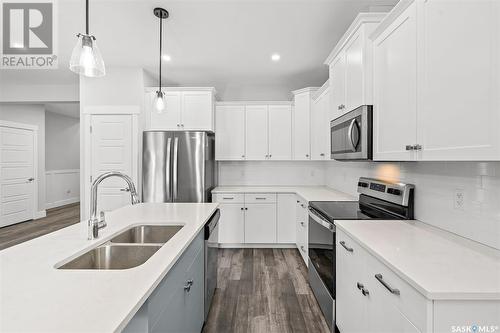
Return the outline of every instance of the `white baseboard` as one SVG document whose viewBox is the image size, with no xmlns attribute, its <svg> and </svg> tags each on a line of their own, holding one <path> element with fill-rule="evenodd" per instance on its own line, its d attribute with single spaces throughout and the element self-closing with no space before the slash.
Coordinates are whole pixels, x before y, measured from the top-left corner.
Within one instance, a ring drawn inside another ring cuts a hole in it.
<svg viewBox="0 0 500 333">
<path fill-rule="evenodd" d="M 46 217 L 46 210 L 42 210 L 42 211 L 35 212 L 33 218 L 34 220 Z"/>
<path fill-rule="evenodd" d="M 275 243 L 267 244 L 268 243 L 260 244 L 256 244 L 228 243 L 220 243 L 218 248 L 296 248 L 296 244 L 295 243 L 291 244 L 279 244 Z"/>
<path fill-rule="evenodd" d="M 72 197 L 74 198 L 70 198 L 62 200 L 61 200 L 51 203 L 47 203 L 46 205 L 46 209 L 49 209 L 58 207 L 70 204 L 79 202 L 81 198 L 77 197 Z"/>
</svg>

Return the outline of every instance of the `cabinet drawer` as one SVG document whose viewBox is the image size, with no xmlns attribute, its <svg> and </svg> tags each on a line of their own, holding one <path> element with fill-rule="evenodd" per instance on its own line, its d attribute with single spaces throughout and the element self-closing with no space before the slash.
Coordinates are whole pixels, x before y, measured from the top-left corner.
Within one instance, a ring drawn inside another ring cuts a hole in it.
<svg viewBox="0 0 500 333">
<path fill-rule="evenodd" d="M 249 193 L 245 194 L 245 203 L 275 203 L 276 201 L 276 193 Z"/>
<path fill-rule="evenodd" d="M 384 297 L 384 303 L 389 306 L 394 306 L 415 326 L 422 332 L 428 331 L 427 327 L 428 313 L 428 306 L 430 310 L 431 303 L 426 298 L 410 285 L 398 276 L 384 264 L 377 259 L 373 255 L 368 255 L 366 265 L 368 269 L 369 285 L 376 289 L 381 296 Z"/>
<path fill-rule="evenodd" d="M 214 202 L 225 203 L 244 203 L 244 194 L 240 193 L 218 193 L 213 196 L 213 200 Z"/>
</svg>

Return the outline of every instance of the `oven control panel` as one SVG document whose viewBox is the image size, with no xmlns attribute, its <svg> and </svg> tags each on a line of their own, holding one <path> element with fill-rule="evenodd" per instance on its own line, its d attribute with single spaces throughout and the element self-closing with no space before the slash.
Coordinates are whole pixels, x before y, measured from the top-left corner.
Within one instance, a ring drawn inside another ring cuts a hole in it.
<svg viewBox="0 0 500 333">
<path fill-rule="evenodd" d="M 395 203 L 405 206 L 408 205 L 408 200 L 414 189 L 414 185 L 397 182 L 390 182 L 371 178 L 367 178 L 361 177 L 358 182 L 358 193 L 364 194 L 384 200 Z"/>
</svg>

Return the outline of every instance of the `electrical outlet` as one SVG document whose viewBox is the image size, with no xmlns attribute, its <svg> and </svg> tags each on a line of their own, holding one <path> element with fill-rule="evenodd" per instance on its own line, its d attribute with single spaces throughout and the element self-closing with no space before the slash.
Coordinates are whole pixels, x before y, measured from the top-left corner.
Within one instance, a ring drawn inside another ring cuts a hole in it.
<svg viewBox="0 0 500 333">
<path fill-rule="evenodd" d="M 453 198 L 454 202 L 454 208 L 459 210 L 463 210 L 464 208 L 464 203 L 465 197 L 464 190 L 462 189 L 455 189 Z"/>
</svg>

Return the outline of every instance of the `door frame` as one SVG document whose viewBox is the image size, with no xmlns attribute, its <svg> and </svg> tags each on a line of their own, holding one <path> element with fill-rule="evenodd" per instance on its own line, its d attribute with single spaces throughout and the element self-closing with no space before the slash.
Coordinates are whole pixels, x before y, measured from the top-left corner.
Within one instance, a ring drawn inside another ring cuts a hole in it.
<svg viewBox="0 0 500 333">
<path fill-rule="evenodd" d="M 32 219 L 38 219 L 46 216 L 45 211 L 39 211 L 38 207 L 39 205 L 39 198 L 38 194 L 39 182 L 40 180 L 38 176 L 38 133 L 39 127 L 36 125 L 0 120 L 0 127 L 2 127 L 32 131 L 33 133 L 33 176 L 36 180 L 33 185 L 33 200 L 32 204 L 33 206 L 33 210 Z M 0 193 L 1 191 L 1 182 L 0 184 Z"/>
<path fill-rule="evenodd" d="M 130 176 L 136 186 L 137 191 L 141 193 L 142 184 L 139 175 L 141 171 L 141 166 L 139 162 L 139 157 L 142 158 L 142 154 L 139 154 L 139 147 L 142 147 L 142 136 L 139 134 L 142 128 L 139 123 L 139 116 L 141 112 L 140 106 L 134 105 L 115 105 L 103 106 L 99 105 L 97 106 L 89 106 L 81 108 L 80 133 L 80 216 L 81 222 L 85 222 L 89 218 L 91 184 L 90 179 L 92 172 L 92 141 L 91 132 L 92 116 L 97 115 L 118 115 L 116 116 L 126 115 L 131 116 L 132 122 L 132 156 L 134 157 L 132 165 L 132 174 Z"/>
</svg>

